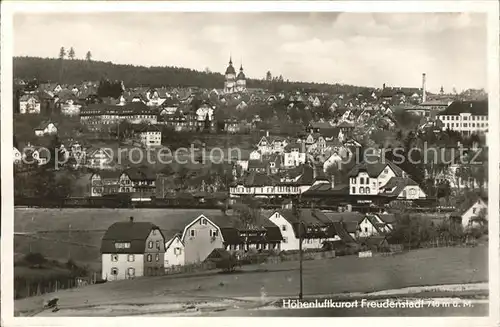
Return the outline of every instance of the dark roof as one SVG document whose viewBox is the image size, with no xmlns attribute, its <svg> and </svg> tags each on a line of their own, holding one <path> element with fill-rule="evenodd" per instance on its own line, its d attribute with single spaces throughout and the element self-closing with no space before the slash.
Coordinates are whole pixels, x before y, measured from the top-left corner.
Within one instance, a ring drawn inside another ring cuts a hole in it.
<svg viewBox="0 0 500 327">
<path fill-rule="evenodd" d="M 334 222 L 333 224 L 336 233 L 344 243 L 349 244 L 356 243 L 356 242 L 353 237 L 349 234 L 346 223 L 340 222 Z"/>
<path fill-rule="evenodd" d="M 392 177 L 383 188 L 385 191 L 386 189 L 385 194 L 398 195 L 403 191 L 406 186 L 418 186 L 418 183 L 417 183 L 410 178 L 398 177 Z M 392 191 L 389 191 L 393 189 L 394 188 L 396 188 Z"/>
<path fill-rule="evenodd" d="M 231 62 L 230 63 L 226 70 L 225 74 L 236 74 L 235 70 Z"/>
<path fill-rule="evenodd" d="M 326 195 L 348 195 L 349 193 L 349 185 L 347 184 L 340 184 L 334 185 L 333 189 L 331 186 L 331 183 L 321 183 L 311 186 L 305 193 L 304 191 L 303 196 Z"/>
<path fill-rule="evenodd" d="M 128 253 L 135 254 L 144 253 L 146 246 L 145 242 L 150 233 L 153 229 L 157 229 L 161 233 L 159 227 L 149 222 L 135 222 L 128 221 L 124 222 L 116 222 L 109 227 L 102 239 L 101 246 L 101 253 Z M 124 248 L 116 249 L 114 242 L 130 242 L 131 244 L 130 248 Z"/>
<path fill-rule="evenodd" d="M 356 212 L 327 212 L 325 214 L 330 221 L 335 222 L 352 222 L 359 223 L 363 220 L 364 216 L 363 214 Z"/>
<path fill-rule="evenodd" d="M 393 214 L 379 214 L 378 217 L 383 221 L 388 224 L 396 222 L 396 216 Z"/>
<path fill-rule="evenodd" d="M 130 168 L 124 171 L 124 173 L 128 175 L 130 179 L 134 181 L 149 180 L 156 180 L 156 174 L 152 171 L 146 168 L 142 169 L 138 168 Z"/>
<path fill-rule="evenodd" d="M 270 176 L 265 173 L 254 172 L 250 172 L 245 176 L 244 176 L 242 180 L 241 180 L 236 184 L 247 186 L 252 186 L 256 187 L 257 186 L 268 186 L 277 185 L 279 182 L 275 180 Z"/>
<path fill-rule="evenodd" d="M 377 156 L 370 156 L 361 163 L 356 165 L 347 175 L 351 177 L 358 175 L 361 170 L 367 172 L 370 177 L 375 178 L 380 175 L 387 165 L 393 170 L 396 176 L 401 177 L 403 176 L 403 170 L 396 165 L 390 161 L 386 159 L 382 159 Z"/>
<path fill-rule="evenodd" d="M 462 113 L 469 113 L 473 115 L 481 115 L 488 116 L 488 100 L 481 101 L 455 101 L 450 104 L 444 111 L 437 115 L 458 115 Z"/>
</svg>

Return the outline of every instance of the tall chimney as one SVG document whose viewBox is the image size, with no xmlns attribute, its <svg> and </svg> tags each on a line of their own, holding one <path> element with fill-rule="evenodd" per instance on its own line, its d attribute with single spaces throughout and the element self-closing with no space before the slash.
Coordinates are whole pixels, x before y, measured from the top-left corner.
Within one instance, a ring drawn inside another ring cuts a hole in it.
<svg viewBox="0 0 500 327">
<path fill-rule="evenodd" d="M 422 102 L 426 102 L 426 73 L 423 73 L 422 76 Z"/>
</svg>

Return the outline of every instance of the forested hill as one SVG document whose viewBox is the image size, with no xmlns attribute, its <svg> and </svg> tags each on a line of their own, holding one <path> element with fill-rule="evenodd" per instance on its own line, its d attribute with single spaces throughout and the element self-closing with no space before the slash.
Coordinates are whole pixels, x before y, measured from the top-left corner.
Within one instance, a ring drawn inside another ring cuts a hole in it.
<svg viewBox="0 0 500 327">
<path fill-rule="evenodd" d="M 173 67 L 150 67 L 114 64 L 110 62 L 80 60 L 74 59 L 59 59 L 32 57 L 14 57 L 13 67 L 14 71 L 14 78 L 26 80 L 36 79 L 41 82 L 56 82 L 64 84 L 79 84 L 84 81 L 98 81 L 104 78 L 123 81 L 126 87 L 150 86 L 155 87 L 169 86 L 182 87 L 193 86 L 203 88 L 223 88 L 224 77 L 221 73 L 203 72 L 185 68 Z M 263 80 L 247 79 L 247 88 L 262 88 L 285 91 L 299 89 L 318 92 L 351 93 L 362 92 L 366 88 L 347 85 L 331 84 L 323 84 L 304 82 L 289 82 L 278 78 L 270 82 Z M 222 66 L 221 70 L 226 69 Z"/>
</svg>

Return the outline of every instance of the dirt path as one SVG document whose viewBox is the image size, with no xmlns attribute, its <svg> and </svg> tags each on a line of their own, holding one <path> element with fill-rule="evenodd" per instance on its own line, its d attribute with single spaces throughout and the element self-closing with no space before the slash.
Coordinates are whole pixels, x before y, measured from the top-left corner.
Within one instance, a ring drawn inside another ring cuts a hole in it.
<svg viewBox="0 0 500 327">
<path fill-rule="evenodd" d="M 144 301 L 138 300 L 132 303 L 106 303 L 81 306 L 65 306 L 63 302 L 59 307 L 59 311 L 55 312 L 49 310 L 27 313 L 23 315 L 30 316 L 122 316 L 145 315 L 178 316 L 206 315 L 217 311 L 232 311 L 237 312 L 243 310 L 267 310 L 275 308 L 284 297 L 269 297 L 264 295 L 260 297 L 227 298 L 204 296 L 196 296 L 179 298 L 166 296 L 161 298 L 156 298 L 156 301 Z M 340 301 L 359 298 L 370 299 L 382 299 L 394 297 L 417 298 L 445 298 L 476 297 L 480 295 L 484 298 L 487 294 L 488 288 L 488 283 L 476 283 L 472 284 L 437 285 L 433 286 L 410 287 L 367 293 L 356 292 L 352 293 L 308 295 L 305 299 L 323 299 L 327 298 Z M 488 301 L 484 299 L 473 299 L 479 303 Z"/>
</svg>

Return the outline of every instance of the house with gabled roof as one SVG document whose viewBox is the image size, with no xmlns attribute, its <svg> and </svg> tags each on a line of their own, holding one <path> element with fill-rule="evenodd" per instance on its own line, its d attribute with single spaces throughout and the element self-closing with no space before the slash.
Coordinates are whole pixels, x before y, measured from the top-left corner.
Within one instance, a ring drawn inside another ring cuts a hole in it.
<svg viewBox="0 0 500 327">
<path fill-rule="evenodd" d="M 482 222 L 478 219 L 475 218 L 479 217 L 482 213 L 480 212 L 485 210 L 485 217 L 487 220 L 488 214 L 487 212 L 488 208 L 488 202 L 486 198 L 478 196 L 475 200 L 471 201 L 467 201 L 467 203 L 462 204 L 460 208 L 456 211 L 451 214 L 450 217 L 452 219 L 460 222 L 464 228 L 472 228 L 480 226 Z"/>
<path fill-rule="evenodd" d="M 58 129 L 55 123 L 48 121 L 42 121 L 34 131 L 36 136 L 54 135 L 58 133 Z"/>
<path fill-rule="evenodd" d="M 348 172 L 349 180 L 349 195 L 375 195 L 380 194 L 380 189 L 386 185 L 392 177 L 405 177 L 406 173 L 400 168 L 389 160 L 382 158 L 379 156 L 366 156 L 362 163 L 357 164 Z"/>
<path fill-rule="evenodd" d="M 298 250 L 300 237 L 303 238 L 302 249 L 319 249 L 323 247 L 324 242 L 334 238 L 335 234 L 328 226 L 329 221 L 323 212 L 313 209 L 304 209 L 299 210 L 287 209 L 275 211 L 269 218 L 270 221 L 279 227 L 283 238 L 281 245 L 281 249 L 285 251 L 290 250 Z"/>
<path fill-rule="evenodd" d="M 39 114 L 41 110 L 41 102 L 38 96 L 33 94 L 25 94 L 19 98 L 19 113 L 22 114 Z"/>
<path fill-rule="evenodd" d="M 151 201 L 153 196 L 155 196 L 156 192 L 156 180 L 157 178 L 156 173 L 146 167 L 134 167 L 124 170 L 121 174 L 119 179 L 120 187 L 120 192 L 132 193 L 132 201 Z"/>
<path fill-rule="evenodd" d="M 117 194 L 120 190 L 119 179 L 120 175 L 120 171 L 108 170 L 104 170 L 97 172 L 93 173 L 90 177 L 90 196 L 94 197 L 112 194 Z"/>
<path fill-rule="evenodd" d="M 100 251 L 102 264 L 102 279 L 109 281 L 128 279 L 143 276 L 153 276 L 162 275 L 164 271 L 165 239 L 159 227 L 149 222 L 134 222 L 133 217 L 130 217 L 129 221 L 117 222 L 111 225 L 107 230 L 102 238 Z"/>
<path fill-rule="evenodd" d="M 410 178 L 406 177 L 392 177 L 385 185 L 380 188 L 380 193 L 389 195 L 394 196 L 399 200 L 409 200 L 424 199 L 426 198 L 426 194 L 418 184 Z"/>
<path fill-rule="evenodd" d="M 285 168 L 297 167 L 306 163 L 306 157 L 305 144 L 295 142 L 291 142 L 285 147 L 284 151 L 283 164 Z"/>
<path fill-rule="evenodd" d="M 173 268 L 185 265 L 185 247 L 182 241 L 182 234 L 177 233 L 172 236 L 166 241 L 165 246 L 164 266 L 166 271 Z"/>
</svg>

